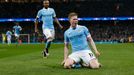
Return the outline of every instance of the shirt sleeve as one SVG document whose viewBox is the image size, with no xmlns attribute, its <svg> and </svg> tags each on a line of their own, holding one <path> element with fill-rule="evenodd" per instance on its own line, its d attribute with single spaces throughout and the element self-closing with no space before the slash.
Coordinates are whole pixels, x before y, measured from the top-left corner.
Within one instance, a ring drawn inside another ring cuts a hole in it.
<svg viewBox="0 0 134 75">
<path fill-rule="evenodd" d="M 91 35 L 87 27 L 84 26 L 84 32 L 87 37 L 90 37 Z"/>
<path fill-rule="evenodd" d="M 12 35 L 12 32 L 9 33 Z"/>
<path fill-rule="evenodd" d="M 20 32 L 22 29 L 22 27 L 20 25 L 19 28 Z"/>
<path fill-rule="evenodd" d="M 54 8 L 53 11 L 53 17 L 56 17 L 56 14 Z"/>
<path fill-rule="evenodd" d="M 69 43 L 69 39 L 66 34 L 66 31 L 64 34 L 64 43 Z"/>
<path fill-rule="evenodd" d="M 37 14 L 37 18 L 39 18 L 40 20 L 41 16 L 41 10 L 39 10 Z"/>
</svg>

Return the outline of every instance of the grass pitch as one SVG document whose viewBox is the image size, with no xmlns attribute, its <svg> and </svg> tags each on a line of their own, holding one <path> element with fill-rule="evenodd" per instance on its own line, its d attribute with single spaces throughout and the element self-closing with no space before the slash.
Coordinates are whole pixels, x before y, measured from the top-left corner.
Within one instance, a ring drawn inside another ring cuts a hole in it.
<svg viewBox="0 0 134 75">
<path fill-rule="evenodd" d="M 128 44 L 128 43 L 126 44 L 97 44 L 97 47 L 100 52 L 101 52 L 101 57 L 100 55 L 99 60 L 103 65 L 103 67 L 97 70 L 88 69 L 88 68 L 70 69 L 63 69 L 63 66 L 60 65 L 63 59 L 63 44 L 54 44 L 52 45 L 50 51 L 49 49 L 50 55 L 46 60 L 46 58 L 42 58 L 41 51 L 43 50 L 44 46 L 44 44 L 23 44 L 19 46 L 14 45 L 14 44 L 9 46 L 5 44 L 0 44 L 0 75 L 134 75 L 134 43 Z"/>
</svg>

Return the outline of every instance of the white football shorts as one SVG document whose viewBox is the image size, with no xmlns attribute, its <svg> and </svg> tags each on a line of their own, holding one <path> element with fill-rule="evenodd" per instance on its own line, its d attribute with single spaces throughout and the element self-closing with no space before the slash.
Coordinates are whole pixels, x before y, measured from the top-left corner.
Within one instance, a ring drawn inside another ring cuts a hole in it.
<svg viewBox="0 0 134 75">
<path fill-rule="evenodd" d="M 20 35 L 15 33 L 16 34 L 14 34 L 16 38 L 17 36 L 17 39 Z"/>
<path fill-rule="evenodd" d="M 53 40 L 55 37 L 55 31 L 52 29 L 43 29 L 43 33 L 46 37 L 46 39 L 50 38 L 50 36 Z"/>
<path fill-rule="evenodd" d="M 78 51 L 73 53 L 69 55 L 69 58 L 75 61 L 75 63 L 78 63 L 82 61 L 82 63 L 87 64 L 85 65 L 89 65 L 89 64 L 92 59 L 96 59 L 96 58 L 92 51 L 90 50 L 80 50 L 82 51 Z"/>
<path fill-rule="evenodd" d="M 7 40 L 10 41 L 11 40 L 11 36 L 7 36 Z"/>
</svg>

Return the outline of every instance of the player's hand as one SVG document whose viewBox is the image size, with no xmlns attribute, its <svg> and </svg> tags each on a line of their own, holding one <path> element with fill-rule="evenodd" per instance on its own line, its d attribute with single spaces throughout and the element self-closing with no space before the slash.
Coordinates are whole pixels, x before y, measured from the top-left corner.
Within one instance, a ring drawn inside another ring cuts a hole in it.
<svg viewBox="0 0 134 75">
<path fill-rule="evenodd" d="M 61 63 L 62 67 L 65 63 L 65 60 L 64 59 Z"/>
<path fill-rule="evenodd" d="M 64 26 L 60 25 L 60 28 L 63 29 L 63 27 Z"/>
<path fill-rule="evenodd" d="M 99 57 L 100 56 L 100 52 L 99 51 L 95 51 L 96 56 Z"/>
<path fill-rule="evenodd" d="M 20 31 L 22 30 L 21 28 Z"/>
<path fill-rule="evenodd" d="M 35 28 L 35 32 L 38 32 L 38 30 L 39 29 Z"/>
</svg>

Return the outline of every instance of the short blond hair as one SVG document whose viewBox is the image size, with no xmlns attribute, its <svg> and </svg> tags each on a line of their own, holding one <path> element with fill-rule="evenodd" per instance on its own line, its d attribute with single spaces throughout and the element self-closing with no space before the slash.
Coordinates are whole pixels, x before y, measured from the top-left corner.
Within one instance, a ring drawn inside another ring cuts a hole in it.
<svg viewBox="0 0 134 75">
<path fill-rule="evenodd" d="M 72 16 L 78 16 L 78 14 L 74 12 L 70 12 L 72 13 L 69 13 L 68 18 L 70 20 Z"/>
<path fill-rule="evenodd" d="M 45 1 L 50 1 L 48 0 L 43 0 L 42 3 Z"/>
</svg>

